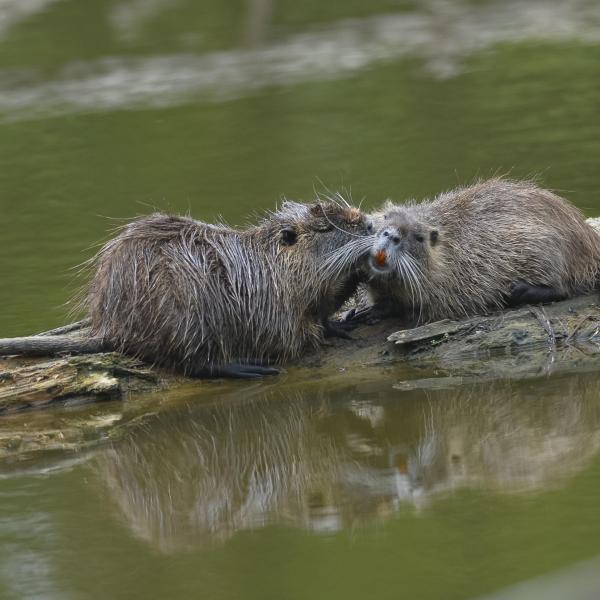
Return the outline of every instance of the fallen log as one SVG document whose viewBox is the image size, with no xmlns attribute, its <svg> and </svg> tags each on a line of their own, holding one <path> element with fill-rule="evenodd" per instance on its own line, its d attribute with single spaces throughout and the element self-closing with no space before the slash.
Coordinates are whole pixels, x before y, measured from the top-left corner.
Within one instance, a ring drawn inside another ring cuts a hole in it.
<svg viewBox="0 0 600 600">
<path fill-rule="evenodd" d="M 320 367 L 320 377 L 368 377 L 362 367 L 384 367 L 400 363 L 420 370 L 429 369 L 457 381 L 467 378 L 487 379 L 534 376 L 544 373 L 598 368 L 597 355 L 600 350 L 600 308 L 595 294 L 542 306 L 509 310 L 488 316 L 468 318 L 461 321 L 442 321 L 409 329 L 399 320 L 384 320 L 373 326 L 361 326 L 356 329 L 351 340 L 335 339 L 316 353 L 305 357 L 292 369 L 298 379 L 313 380 L 315 367 Z M 151 367 L 131 358 L 114 353 L 101 340 L 89 336 L 89 318 L 31 336 L 0 340 L 0 357 L 13 354 L 46 358 L 40 363 L 0 358 L 0 415 L 58 404 L 68 406 L 75 402 L 92 402 L 124 397 L 132 392 L 182 385 L 184 379 Z M 600 218 L 589 218 L 588 223 L 600 232 Z"/>
<path fill-rule="evenodd" d="M 520 379 L 560 373 L 596 370 L 600 365 L 600 305 L 596 296 L 587 296 L 548 305 L 509 311 L 490 316 L 468 319 L 457 323 L 441 322 L 410 331 L 400 331 L 390 335 L 389 339 L 410 362 L 418 362 L 421 368 L 431 367 L 448 377 L 482 381 L 490 381 L 496 379 Z"/>
<path fill-rule="evenodd" d="M 372 326 L 362 326 L 353 331 L 353 340 L 335 339 L 317 353 L 306 356 L 295 366 L 286 368 L 284 376 L 256 384 L 192 380 L 156 369 L 133 358 L 114 353 L 63 356 L 41 359 L 14 357 L 0 359 L 0 458 L 18 465 L 62 452 L 75 459 L 82 450 L 122 436 L 166 406 L 171 407 L 179 401 L 222 402 L 224 394 L 231 392 L 245 396 L 258 386 L 274 385 L 280 390 L 315 392 L 331 387 L 389 382 L 390 386 L 400 390 L 453 388 L 468 382 L 537 377 L 568 372 L 592 371 L 600 366 L 600 306 L 597 296 L 591 295 L 543 306 L 527 307 L 459 321 L 442 321 L 411 329 L 404 328 L 399 320 L 384 320 Z M 80 327 L 65 333 L 61 327 L 56 335 L 82 336 Z M 40 411 L 51 406 L 61 410 Z"/>
<path fill-rule="evenodd" d="M 0 414 L 14 412 L 27 409 L 38 409 L 53 405 L 61 405 L 67 407 L 86 402 L 121 398 L 128 393 L 156 388 L 161 384 L 159 375 L 141 362 L 115 353 L 88 356 L 74 356 L 10 367 L 0 371 Z"/>
<path fill-rule="evenodd" d="M 79 335 L 35 335 L 37 336 L 20 337 L 4 339 L 0 339 L 0 355 L 49 356 L 59 354 L 61 355 L 73 353 L 80 354 L 87 354 L 100 353 L 108 349 L 100 338 L 87 337 Z"/>
<path fill-rule="evenodd" d="M 389 319 L 372 326 L 362 326 L 356 329 L 351 340 L 335 339 L 316 353 L 306 356 L 296 365 L 288 369 L 296 381 L 313 379 L 318 367 L 320 379 L 342 377 L 369 377 L 368 368 L 400 365 L 418 371 L 429 370 L 445 376 L 493 379 L 535 376 L 544 373 L 598 367 L 600 361 L 600 308 L 596 295 L 577 298 L 538 307 L 527 307 L 459 321 L 442 321 L 404 330 L 400 321 Z M 39 361 L 11 359 L 0 360 L 0 414 L 55 405 L 69 406 L 76 402 L 91 402 L 124 397 L 134 392 L 180 385 L 191 380 L 173 375 L 117 353 L 95 353 L 86 355 L 64 355 Z M 85 347 L 80 327 L 66 333 L 60 327 L 57 334 L 40 334 L 29 339 L 36 355 L 43 354 L 43 340 L 72 341 L 71 346 L 65 344 L 65 349 Z M 90 349 L 99 342 L 93 338 L 87 338 Z M 0 340 L 0 349 L 12 347 L 6 342 Z M 200 387 L 202 383 L 195 380 L 194 385 Z"/>
</svg>

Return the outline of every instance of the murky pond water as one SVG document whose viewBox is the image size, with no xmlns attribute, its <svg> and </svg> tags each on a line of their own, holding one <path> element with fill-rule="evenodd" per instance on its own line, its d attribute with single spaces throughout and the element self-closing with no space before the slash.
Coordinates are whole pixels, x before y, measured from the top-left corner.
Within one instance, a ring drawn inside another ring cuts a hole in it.
<svg viewBox="0 0 600 600">
<path fill-rule="evenodd" d="M 73 271 L 118 222 L 157 207 L 241 224 L 252 211 L 271 207 L 283 196 L 310 200 L 316 188 L 342 189 L 368 209 L 388 198 L 422 197 L 497 172 L 539 177 L 543 185 L 560 190 L 589 215 L 600 215 L 600 3 L 588 1 L 432 1 L 389 0 L 340 2 L 141 0 L 5 0 L 0 5 L 0 336 L 18 335 L 62 324 L 76 282 Z M 131 424 L 115 442 L 83 452 L 48 454 L 26 462 L 2 464 L 0 484 L 0 598 L 9 598 L 467 598 L 592 598 L 600 586 L 600 377 L 595 372 L 409 392 L 398 385 L 403 371 L 391 369 L 356 380 L 295 384 L 293 375 L 255 385 L 215 383 L 212 394 L 164 394 L 63 413 L 55 411 L 5 418 L 0 427 L 47 428 L 92 417 L 106 424 L 129 415 Z"/>
</svg>

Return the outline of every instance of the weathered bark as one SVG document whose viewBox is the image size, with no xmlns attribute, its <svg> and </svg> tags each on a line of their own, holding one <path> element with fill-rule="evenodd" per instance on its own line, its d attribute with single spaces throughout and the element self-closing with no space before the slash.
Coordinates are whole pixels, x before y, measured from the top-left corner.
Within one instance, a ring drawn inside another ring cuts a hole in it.
<svg viewBox="0 0 600 600">
<path fill-rule="evenodd" d="M 0 415 L 27 409 L 38 409 L 53 405 L 71 406 L 87 402 L 121 398 L 127 393 L 157 388 L 161 382 L 160 375 L 139 361 L 113 353 L 88 356 L 76 356 L 66 357 L 23 365 L 0 364 Z"/>
<path fill-rule="evenodd" d="M 48 356 L 70 354 L 90 354 L 99 353 L 109 349 L 100 338 L 87 337 L 79 335 L 37 335 L 35 336 L 8 338 L 0 339 L 0 355 L 22 355 L 35 357 L 38 356 Z"/>
<path fill-rule="evenodd" d="M 398 321 L 386 320 L 372 326 L 362 326 L 353 332 L 353 340 L 335 339 L 317 354 L 306 356 L 297 366 L 287 367 L 288 376 L 277 385 L 309 390 L 330 384 L 355 385 L 384 376 L 398 389 L 429 389 L 453 387 L 468 381 L 485 381 L 501 378 L 524 378 L 563 372 L 593 370 L 600 366 L 600 307 L 597 296 L 587 296 L 540 307 L 528 307 L 456 322 L 442 321 L 411 329 L 403 329 Z M 181 398 L 217 402 L 228 388 L 217 384 L 183 378 L 150 367 L 137 360 L 114 353 L 45 359 L 3 358 L 0 362 L 0 459 L 25 465 L 29 457 L 38 461 L 50 451 L 79 451 L 125 434 L 157 410 L 167 396 L 148 392 L 169 389 L 169 406 Z M 52 406 L 61 407 L 60 411 L 29 411 Z M 116 400 L 100 410 L 95 403 Z M 71 335 L 82 335 L 77 327 Z M 79 405 L 91 403 L 88 409 Z"/>
<path fill-rule="evenodd" d="M 523 308 L 486 317 L 473 318 L 458 322 L 441 322 L 408 331 L 398 331 L 388 338 L 406 359 L 424 368 L 430 367 L 459 383 L 469 380 L 490 380 L 502 378 L 526 378 L 557 373 L 594 370 L 600 366 L 600 309 L 597 296 L 589 296 L 544 306 Z M 406 382 L 407 387 L 428 387 L 429 381 Z"/>
<path fill-rule="evenodd" d="M 352 334 L 353 340 L 333 339 L 319 352 L 305 357 L 296 365 L 287 367 L 288 375 L 278 386 L 302 386 L 308 390 L 332 383 L 351 385 L 381 377 L 391 380 L 397 389 L 431 389 L 453 387 L 468 381 L 488 381 L 501 378 L 526 378 L 566 372 L 596 370 L 600 365 L 600 307 L 596 294 L 538 307 L 527 307 L 460 321 L 442 321 L 407 330 L 398 320 L 385 320 L 371 326 L 360 326 Z M 50 456 L 56 465 L 55 451 L 66 453 L 67 460 L 80 459 L 82 450 L 120 437 L 152 416 L 163 402 L 163 395 L 148 392 L 169 389 L 168 404 L 188 398 L 222 401 L 223 386 L 188 379 L 161 371 L 132 358 L 113 353 L 97 353 L 69 356 L 65 352 L 93 352 L 99 348 L 99 341 L 89 337 L 89 321 L 85 319 L 31 337 L 0 341 L 0 355 L 17 351 L 37 355 L 49 353 L 57 356 L 34 359 L 18 357 L 0 358 L 0 462 L 22 468 L 31 457 L 38 465 L 42 457 Z M 600 219 L 589 219 L 590 224 L 600 230 Z M 34 410 L 53 406 L 63 409 L 56 411 Z M 96 406 L 104 401 L 102 410 Z"/>
<path fill-rule="evenodd" d="M 33 357 L 38 356 L 49 356 L 71 354 L 93 354 L 113 350 L 100 339 L 89 336 L 89 318 L 30 336 L 11 338 L 0 338 L 0 356 L 20 355 Z"/>
<path fill-rule="evenodd" d="M 588 296 L 539 307 L 528 307 L 460 321 L 442 321 L 403 331 L 399 321 L 385 320 L 373 326 L 361 326 L 353 334 L 353 340 L 334 339 L 317 354 L 308 355 L 291 368 L 297 379 L 312 379 L 316 368 L 320 368 L 320 377 L 368 377 L 370 373 L 361 367 L 379 367 L 402 363 L 412 368 L 434 370 L 447 376 L 477 378 L 526 377 L 545 372 L 592 368 L 600 363 L 595 355 L 600 349 L 600 307 L 595 296 Z M 75 401 L 100 401 L 109 398 L 121 398 L 132 390 L 180 384 L 185 379 L 161 372 L 129 357 L 110 353 L 81 356 L 64 356 L 24 365 L 12 359 L 0 363 L 0 414 L 19 410 L 45 407 L 51 404 L 68 405 Z M 35 336 L 16 340 L 30 340 L 29 348 L 37 355 L 44 352 L 43 340 L 65 343 L 64 349 L 69 350 L 68 340 L 78 349 L 84 342 L 79 329 L 70 334 Z M 91 347 L 98 342 L 93 338 L 88 338 Z"/>
</svg>

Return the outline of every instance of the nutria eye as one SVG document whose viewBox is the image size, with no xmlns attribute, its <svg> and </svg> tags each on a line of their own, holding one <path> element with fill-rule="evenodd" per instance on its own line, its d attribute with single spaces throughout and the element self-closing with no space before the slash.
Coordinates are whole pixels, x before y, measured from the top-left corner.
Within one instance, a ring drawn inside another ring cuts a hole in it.
<svg viewBox="0 0 600 600">
<path fill-rule="evenodd" d="M 297 233 L 295 229 L 290 227 L 281 230 L 281 242 L 283 245 L 290 246 L 296 243 L 297 239 Z"/>
<path fill-rule="evenodd" d="M 370 234 L 373 230 L 373 226 L 372 222 L 368 222 L 367 225 L 367 230 Z"/>
<path fill-rule="evenodd" d="M 437 230 L 432 230 L 430 233 L 430 241 L 432 245 L 436 245 L 435 244 L 438 240 L 439 234 Z"/>
<path fill-rule="evenodd" d="M 418 242 L 422 243 L 424 240 L 424 236 L 420 234 L 415 234 L 415 238 Z"/>
</svg>

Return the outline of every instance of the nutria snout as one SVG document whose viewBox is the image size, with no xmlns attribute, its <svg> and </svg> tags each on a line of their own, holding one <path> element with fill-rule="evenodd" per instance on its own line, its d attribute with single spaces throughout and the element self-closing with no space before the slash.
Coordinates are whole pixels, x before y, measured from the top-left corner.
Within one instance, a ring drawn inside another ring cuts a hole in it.
<svg viewBox="0 0 600 600">
<path fill-rule="evenodd" d="M 417 257 L 426 250 L 419 245 L 428 243 L 432 246 L 437 243 L 438 231 L 433 228 L 427 229 L 423 224 L 417 225 L 414 221 L 396 225 L 386 224 L 378 233 L 369 257 L 369 266 L 376 275 L 382 275 L 395 273 L 400 277 L 402 276 L 404 259 L 408 256 Z"/>
<path fill-rule="evenodd" d="M 384 248 L 375 248 L 371 252 L 369 258 L 369 265 L 372 270 L 377 274 L 382 274 L 389 273 L 393 272 L 393 268 L 388 259 L 388 250 Z"/>
</svg>

